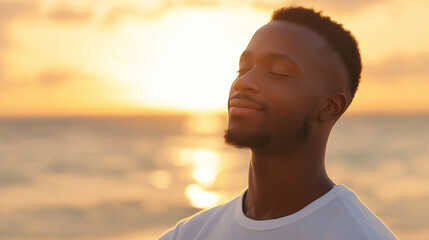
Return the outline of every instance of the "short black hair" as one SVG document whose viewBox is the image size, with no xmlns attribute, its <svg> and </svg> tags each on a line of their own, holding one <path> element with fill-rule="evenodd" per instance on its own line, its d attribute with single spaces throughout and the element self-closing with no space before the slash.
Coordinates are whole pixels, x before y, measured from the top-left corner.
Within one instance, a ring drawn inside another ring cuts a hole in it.
<svg viewBox="0 0 429 240">
<path fill-rule="evenodd" d="M 328 16 L 323 16 L 321 11 L 316 11 L 311 8 L 306 8 L 299 6 L 291 6 L 278 9 L 273 12 L 271 17 L 271 21 L 280 20 L 301 25 L 316 32 L 324 38 L 332 49 L 337 53 L 347 69 L 350 77 L 349 88 L 351 92 L 351 99 L 353 99 L 358 87 L 360 81 L 362 68 L 361 58 L 358 43 L 350 31 L 344 28 L 343 25 L 333 20 Z"/>
</svg>

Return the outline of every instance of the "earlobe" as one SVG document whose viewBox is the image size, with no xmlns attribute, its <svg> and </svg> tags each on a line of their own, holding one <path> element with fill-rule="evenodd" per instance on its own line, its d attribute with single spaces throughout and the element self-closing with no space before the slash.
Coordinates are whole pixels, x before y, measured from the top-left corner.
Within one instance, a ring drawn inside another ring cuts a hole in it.
<svg viewBox="0 0 429 240">
<path fill-rule="evenodd" d="M 345 111 L 347 107 L 347 98 L 344 93 L 340 92 L 336 92 L 328 96 L 328 97 L 326 102 L 321 112 L 320 113 L 319 117 L 321 121 L 328 121 L 332 120 L 336 121 Z"/>
</svg>

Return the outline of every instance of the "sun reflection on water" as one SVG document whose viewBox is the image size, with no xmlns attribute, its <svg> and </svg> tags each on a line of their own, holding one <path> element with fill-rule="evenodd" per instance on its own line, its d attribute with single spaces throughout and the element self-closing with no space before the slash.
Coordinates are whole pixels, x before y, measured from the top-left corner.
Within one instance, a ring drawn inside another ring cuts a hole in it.
<svg viewBox="0 0 429 240">
<path fill-rule="evenodd" d="M 170 185 L 170 176 L 166 171 L 160 170 L 155 170 L 150 173 L 149 177 L 151 184 L 157 188 L 161 189 L 165 189 L 169 187 Z"/>
<path fill-rule="evenodd" d="M 211 185 L 216 179 L 219 170 L 220 164 L 219 158 L 218 154 L 213 151 L 206 149 L 182 149 L 179 154 L 180 161 L 185 165 L 191 165 L 193 169 L 192 174 L 193 178 L 200 184 L 207 186 Z"/>
<path fill-rule="evenodd" d="M 192 205 L 197 208 L 204 208 L 211 207 L 219 203 L 220 198 L 221 198 L 220 194 L 212 191 L 207 191 L 206 189 L 213 185 L 216 180 L 219 171 L 221 167 L 221 163 L 219 159 L 219 154 L 211 150 L 207 149 L 198 148 L 194 149 L 185 149 L 180 150 L 179 155 L 180 162 L 184 165 L 189 165 L 192 169 L 192 176 L 196 183 L 193 183 L 187 186 L 185 193 L 187 197 L 190 201 Z"/>
<path fill-rule="evenodd" d="M 207 186 L 212 184 L 215 180 L 217 176 L 217 172 L 215 169 L 209 168 L 195 168 L 192 173 L 193 178 L 198 181 L 198 183 L 202 184 Z"/>
<path fill-rule="evenodd" d="M 191 184 L 189 185 L 188 185 L 185 191 L 186 195 L 190 200 L 193 207 L 200 208 L 206 208 L 211 207 L 219 203 L 220 199 L 220 194 L 217 193 L 212 191 L 205 191 L 200 185 L 196 184 Z"/>
</svg>

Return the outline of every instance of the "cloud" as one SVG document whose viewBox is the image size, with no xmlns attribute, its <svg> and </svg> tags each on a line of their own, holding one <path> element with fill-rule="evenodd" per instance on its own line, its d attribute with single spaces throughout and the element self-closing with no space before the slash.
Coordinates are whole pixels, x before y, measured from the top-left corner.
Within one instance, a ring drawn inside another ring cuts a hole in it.
<svg viewBox="0 0 429 240">
<path fill-rule="evenodd" d="M 314 5 L 319 7 L 328 9 L 334 11 L 347 13 L 356 12 L 381 2 L 386 1 L 384 0 L 346 0 L 348 1 L 340 0 L 304 0 L 303 3 L 310 5 Z M 297 1 L 298 3 L 302 3 L 301 2 L 301 1 Z"/>
<path fill-rule="evenodd" d="M 136 9 L 132 7 L 128 6 L 115 6 L 107 13 L 104 20 L 104 24 L 107 25 L 112 25 L 124 18 L 129 17 L 138 17 L 139 13 L 140 12 Z"/>
<path fill-rule="evenodd" d="M 36 11 L 38 7 L 34 2 L 30 1 L 0 1 L 0 26 L 4 26 L 5 25 L 10 21 L 19 17 L 27 16 L 31 15 L 36 12 Z"/>
<path fill-rule="evenodd" d="M 70 71 L 58 70 L 46 70 L 42 72 L 41 72 L 37 78 L 37 82 L 41 85 L 46 86 L 51 86 L 60 84 L 65 82 L 77 74 Z"/>
<path fill-rule="evenodd" d="M 0 1 L 0 50 L 5 47 L 9 42 L 7 36 L 7 32 L 6 32 L 8 25 L 12 20 L 27 18 L 33 16 L 37 12 L 38 6 L 34 2 L 26 1 Z"/>
<path fill-rule="evenodd" d="M 71 82 L 76 82 L 80 80 L 87 79 L 95 79 L 95 77 L 87 73 L 76 70 L 64 68 L 65 69 L 57 68 L 50 68 L 39 71 L 41 72 L 33 74 L 27 78 L 23 78 L 19 79 L 15 78 L 13 80 L 8 78 L 0 78 L 0 92 L 5 91 L 9 91 L 16 90 L 22 88 L 35 86 L 44 88 L 45 87 L 49 88 L 58 87 L 62 85 L 67 84 Z M 0 64 L 0 75 L 1 73 L 1 66 Z"/>
<path fill-rule="evenodd" d="M 103 23 L 104 26 L 113 26 L 119 21 L 125 18 L 133 18 L 143 20 L 152 20 L 160 17 L 168 11 L 182 7 L 204 7 L 227 6 L 239 8 L 245 6 L 250 6 L 261 10 L 272 11 L 277 8 L 294 4 L 302 5 L 308 7 L 313 7 L 317 9 L 322 9 L 328 12 L 347 13 L 356 12 L 378 3 L 382 2 L 387 0 L 363 0 L 359 1 L 355 0 L 346 1 L 338 0 L 304 0 L 300 1 L 292 0 L 287 1 L 277 0 L 264 0 L 242 1 L 216 0 L 182 0 L 180 1 L 168 0 L 157 1 L 157 4 L 153 4 L 149 6 L 135 5 L 136 6 L 126 5 L 118 5 L 112 6 L 110 10 L 106 14 Z"/>
<path fill-rule="evenodd" d="M 80 79 L 86 77 L 85 74 L 79 72 L 74 70 L 64 69 L 46 69 L 41 71 L 37 74 L 27 79 L 20 79 L 17 81 L 5 81 L 8 79 L 3 79 L 4 81 L 0 83 L 1 90 L 5 90 L 6 88 L 9 90 L 26 86 L 37 85 L 43 87 L 52 87 L 61 85 L 66 83 L 72 80 Z"/>
<path fill-rule="evenodd" d="M 313 7 L 317 10 L 325 10 L 331 12 L 349 13 L 356 12 L 363 9 L 375 4 L 386 0 L 349 0 L 345 1 L 341 0 L 299 0 L 301 1 L 293 0 L 289 1 L 285 3 L 285 1 L 277 0 L 268 1 L 264 0 L 257 0 L 252 2 L 252 5 L 257 8 L 271 11 L 277 8 L 294 4 L 303 6 L 308 7 Z"/>
<path fill-rule="evenodd" d="M 225 2 L 220 0 L 189 0 L 175 1 L 170 0 L 166 1 L 159 1 L 159 4 L 149 7 L 138 6 L 122 5 L 113 6 L 107 13 L 103 22 L 105 26 L 109 26 L 113 25 L 117 22 L 125 18 L 135 18 L 143 20 L 150 20 L 158 18 L 162 16 L 166 12 L 176 8 L 185 6 L 188 7 L 212 7 L 220 5 L 220 3 Z"/>
<path fill-rule="evenodd" d="M 88 8 L 78 9 L 62 4 L 60 5 L 59 5 L 55 8 L 47 15 L 49 19 L 59 22 L 84 22 L 92 18 L 93 12 Z"/>
<path fill-rule="evenodd" d="M 10 40 L 8 37 L 7 28 L 11 22 L 17 19 L 23 19 L 31 17 L 35 15 L 38 10 L 38 6 L 32 1 L 0 1 L 0 87 L 6 85 L 7 83 L 4 76 L 4 67 L 2 63 L 4 61 L 1 54 L 5 48 L 10 45 Z"/>
<path fill-rule="evenodd" d="M 371 78 L 383 80 L 394 80 L 407 78 L 410 79 L 429 79 L 429 52 L 425 53 L 413 54 L 403 53 L 405 54 L 396 54 L 389 57 L 379 62 L 375 62 L 369 63 L 364 66 L 364 73 L 366 77 Z"/>
</svg>

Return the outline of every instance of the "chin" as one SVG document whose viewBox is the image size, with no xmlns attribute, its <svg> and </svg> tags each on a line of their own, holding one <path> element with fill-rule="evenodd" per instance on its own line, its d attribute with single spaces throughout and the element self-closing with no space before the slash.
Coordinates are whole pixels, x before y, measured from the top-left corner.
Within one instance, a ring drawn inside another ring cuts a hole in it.
<svg viewBox="0 0 429 240">
<path fill-rule="evenodd" d="M 238 148 L 249 148 L 253 149 L 258 148 L 262 148 L 270 144 L 271 140 L 271 137 L 267 132 L 245 133 L 234 130 L 228 129 L 225 132 L 224 137 L 225 143 L 231 146 Z"/>
</svg>

